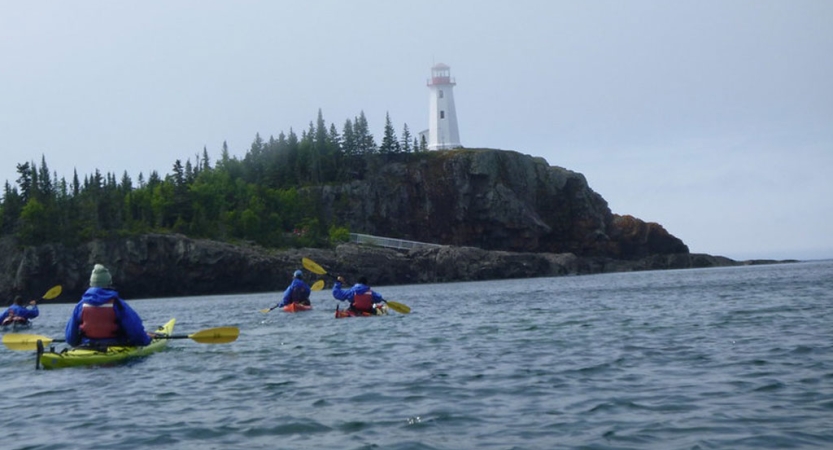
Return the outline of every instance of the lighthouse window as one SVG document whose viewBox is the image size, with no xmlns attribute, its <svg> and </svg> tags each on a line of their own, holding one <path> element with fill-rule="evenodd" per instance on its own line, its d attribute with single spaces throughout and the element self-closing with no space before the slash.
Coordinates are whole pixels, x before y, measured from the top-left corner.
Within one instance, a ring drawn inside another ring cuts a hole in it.
<svg viewBox="0 0 833 450">
<path fill-rule="evenodd" d="M 444 96 L 443 90 L 439 90 L 438 92 L 438 96 L 439 98 L 443 98 Z"/>
<path fill-rule="evenodd" d="M 445 117 L 444 111 L 440 111 L 440 119 L 444 119 Z"/>
</svg>

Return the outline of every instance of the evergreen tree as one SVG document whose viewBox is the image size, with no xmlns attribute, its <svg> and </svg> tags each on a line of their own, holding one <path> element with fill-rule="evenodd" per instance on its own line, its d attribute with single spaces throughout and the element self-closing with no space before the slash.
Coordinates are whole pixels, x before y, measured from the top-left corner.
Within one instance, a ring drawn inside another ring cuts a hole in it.
<svg viewBox="0 0 833 450">
<path fill-rule="evenodd" d="M 17 164 L 16 168 L 19 175 L 17 182 L 21 199 L 24 204 L 28 201 L 32 193 L 33 179 L 33 172 L 30 163 L 28 162 L 21 164 Z"/>
<path fill-rule="evenodd" d="M 399 153 L 399 143 L 396 137 L 390 117 L 389 113 L 386 113 L 386 118 L 383 139 L 378 151 L 382 154 Z"/>
<path fill-rule="evenodd" d="M 187 159 L 185 165 L 184 171 L 184 175 L 185 183 L 187 184 L 191 184 L 196 176 L 196 174 L 192 165 L 190 159 Z"/>
<path fill-rule="evenodd" d="M 120 187 L 123 195 L 130 193 L 133 189 L 133 184 L 131 179 L 126 170 L 123 173 L 121 180 Z"/>
<path fill-rule="evenodd" d="M 401 148 L 404 153 L 410 153 L 412 150 L 411 142 L 412 138 L 407 122 L 403 127 L 402 137 L 401 142 Z"/>
<path fill-rule="evenodd" d="M 218 164 L 219 167 L 226 167 L 230 160 L 229 152 L 227 143 L 228 142 L 224 141 L 223 142 L 221 150 L 221 156 L 219 161 Z"/>
<path fill-rule="evenodd" d="M 181 160 L 177 159 L 173 166 L 173 178 L 175 186 L 178 188 L 184 187 L 185 183 L 185 179 L 184 170 L 182 165 Z"/>
<path fill-rule="evenodd" d="M 41 202 L 50 202 L 54 197 L 55 193 L 50 174 L 46 163 L 45 156 L 42 155 L 42 160 L 41 165 L 38 171 L 38 182 L 37 195 Z"/>
<path fill-rule="evenodd" d="M 210 162 L 210 160 L 207 151 L 207 149 L 204 145 L 202 158 L 200 162 L 201 171 L 207 171 L 211 169 Z"/>
<path fill-rule="evenodd" d="M 78 176 L 77 169 L 73 169 L 73 178 L 71 188 L 72 196 L 77 198 L 80 193 L 80 184 Z"/>
<path fill-rule="evenodd" d="M 358 154 L 358 144 L 356 136 L 354 132 L 354 127 L 352 121 L 348 118 L 345 122 L 342 131 L 342 150 L 344 154 L 348 157 L 352 157 Z"/>
<path fill-rule="evenodd" d="M 354 122 L 354 130 L 357 146 L 357 154 L 366 155 L 377 153 L 377 149 L 375 141 L 369 130 L 369 126 L 367 120 L 363 111 L 361 111 L 359 117 L 356 118 Z"/>
<path fill-rule="evenodd" d="M 24 201 L 21 195 L 19 195 L 18 190 L 11 185 L 7 180 L 4 187 L 2 206 L 2 216 L 0 219 L 0 231 L 4 234 L 10 234 L 14 232 L 16 228 L 16 223 L 24 205 Z"/>
</svg>

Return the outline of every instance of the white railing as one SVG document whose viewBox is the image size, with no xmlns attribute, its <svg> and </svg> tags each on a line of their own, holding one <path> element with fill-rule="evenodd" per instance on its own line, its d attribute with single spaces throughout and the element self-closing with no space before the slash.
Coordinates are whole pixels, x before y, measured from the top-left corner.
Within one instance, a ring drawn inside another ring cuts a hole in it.
<svg viewBox="0 0 833 450">
<path fill-rule="evenodd" d="M 361 234 L 353 233 L 349 233 L 350 242 L 361 244 L 378 246 L 397 249 L 403 249 L 408 250 L 416 248 L 424 248 L 443 247 L 443 245 L 398 239 Z"/>
</svg>

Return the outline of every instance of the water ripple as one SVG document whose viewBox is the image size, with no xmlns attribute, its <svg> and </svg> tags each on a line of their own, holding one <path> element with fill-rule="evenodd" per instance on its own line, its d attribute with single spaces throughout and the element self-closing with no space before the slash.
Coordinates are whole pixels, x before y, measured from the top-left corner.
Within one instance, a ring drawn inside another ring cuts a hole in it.
<svg viewBox="0 0 833 450">
<path fill-rule="evenodd" d="M 147 323 L 162 323 L 176 310 L 181 333 L 221 325 L 241 327 L 240 340 L 227 345 L 203 345 L 188 341 L 171 342 L 168 350 L 127 365 L 105 368 L 34 372 L 34 354 L 5 351 L 0 354 L 4 394 L 0 412 L 8 449 L 80 448 L 119 449 L 162 447 L 177 449 L 568 449 L 698 449 L 833 448 L 833 431 L 828 423 L 833 403 L 833 262 L 822 263 L 417 286 L 379 287 L 384 294 L 414 308 L 411 315 L 333 320 L 334 302 L 326 291 L 313 293 L 314 311 L 298 314 L 257 312 L 275 301 L 275 295 L 225 296 L 132 301 Z M 44 305 L 35 332 L 59 337 L 72 305 Z M 507 303 L 512 298 L 524 298 L 523 309 Z"/>
</svg>

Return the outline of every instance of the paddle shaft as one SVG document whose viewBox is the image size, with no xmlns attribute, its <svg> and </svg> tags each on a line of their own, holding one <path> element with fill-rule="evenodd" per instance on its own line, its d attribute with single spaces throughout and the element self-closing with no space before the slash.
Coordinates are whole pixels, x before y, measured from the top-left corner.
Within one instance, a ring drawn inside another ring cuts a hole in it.
<svg viewBox="0 0 833 450">
<path fill-rule="evenodd" d="M 239 335 L 239 329 L 236 327 L 217 327 L 203 330 L 187 335 L 152 335 L 156 339 L 190 339 L 198 343 L 211 344 L 219 344 L 232 342 L 236 340 Z M 2 339 L 3 344 L 11 350 L 24 351 L 36 349 L 38 345 L 47 345 L 57 342 L 66 342 L 66 339 L 53 339 L 46 336 L 25 334 L 13 334 L 5 334 Z M 118 344 L 122 346 L 126 344 Z"/>
</svg>

